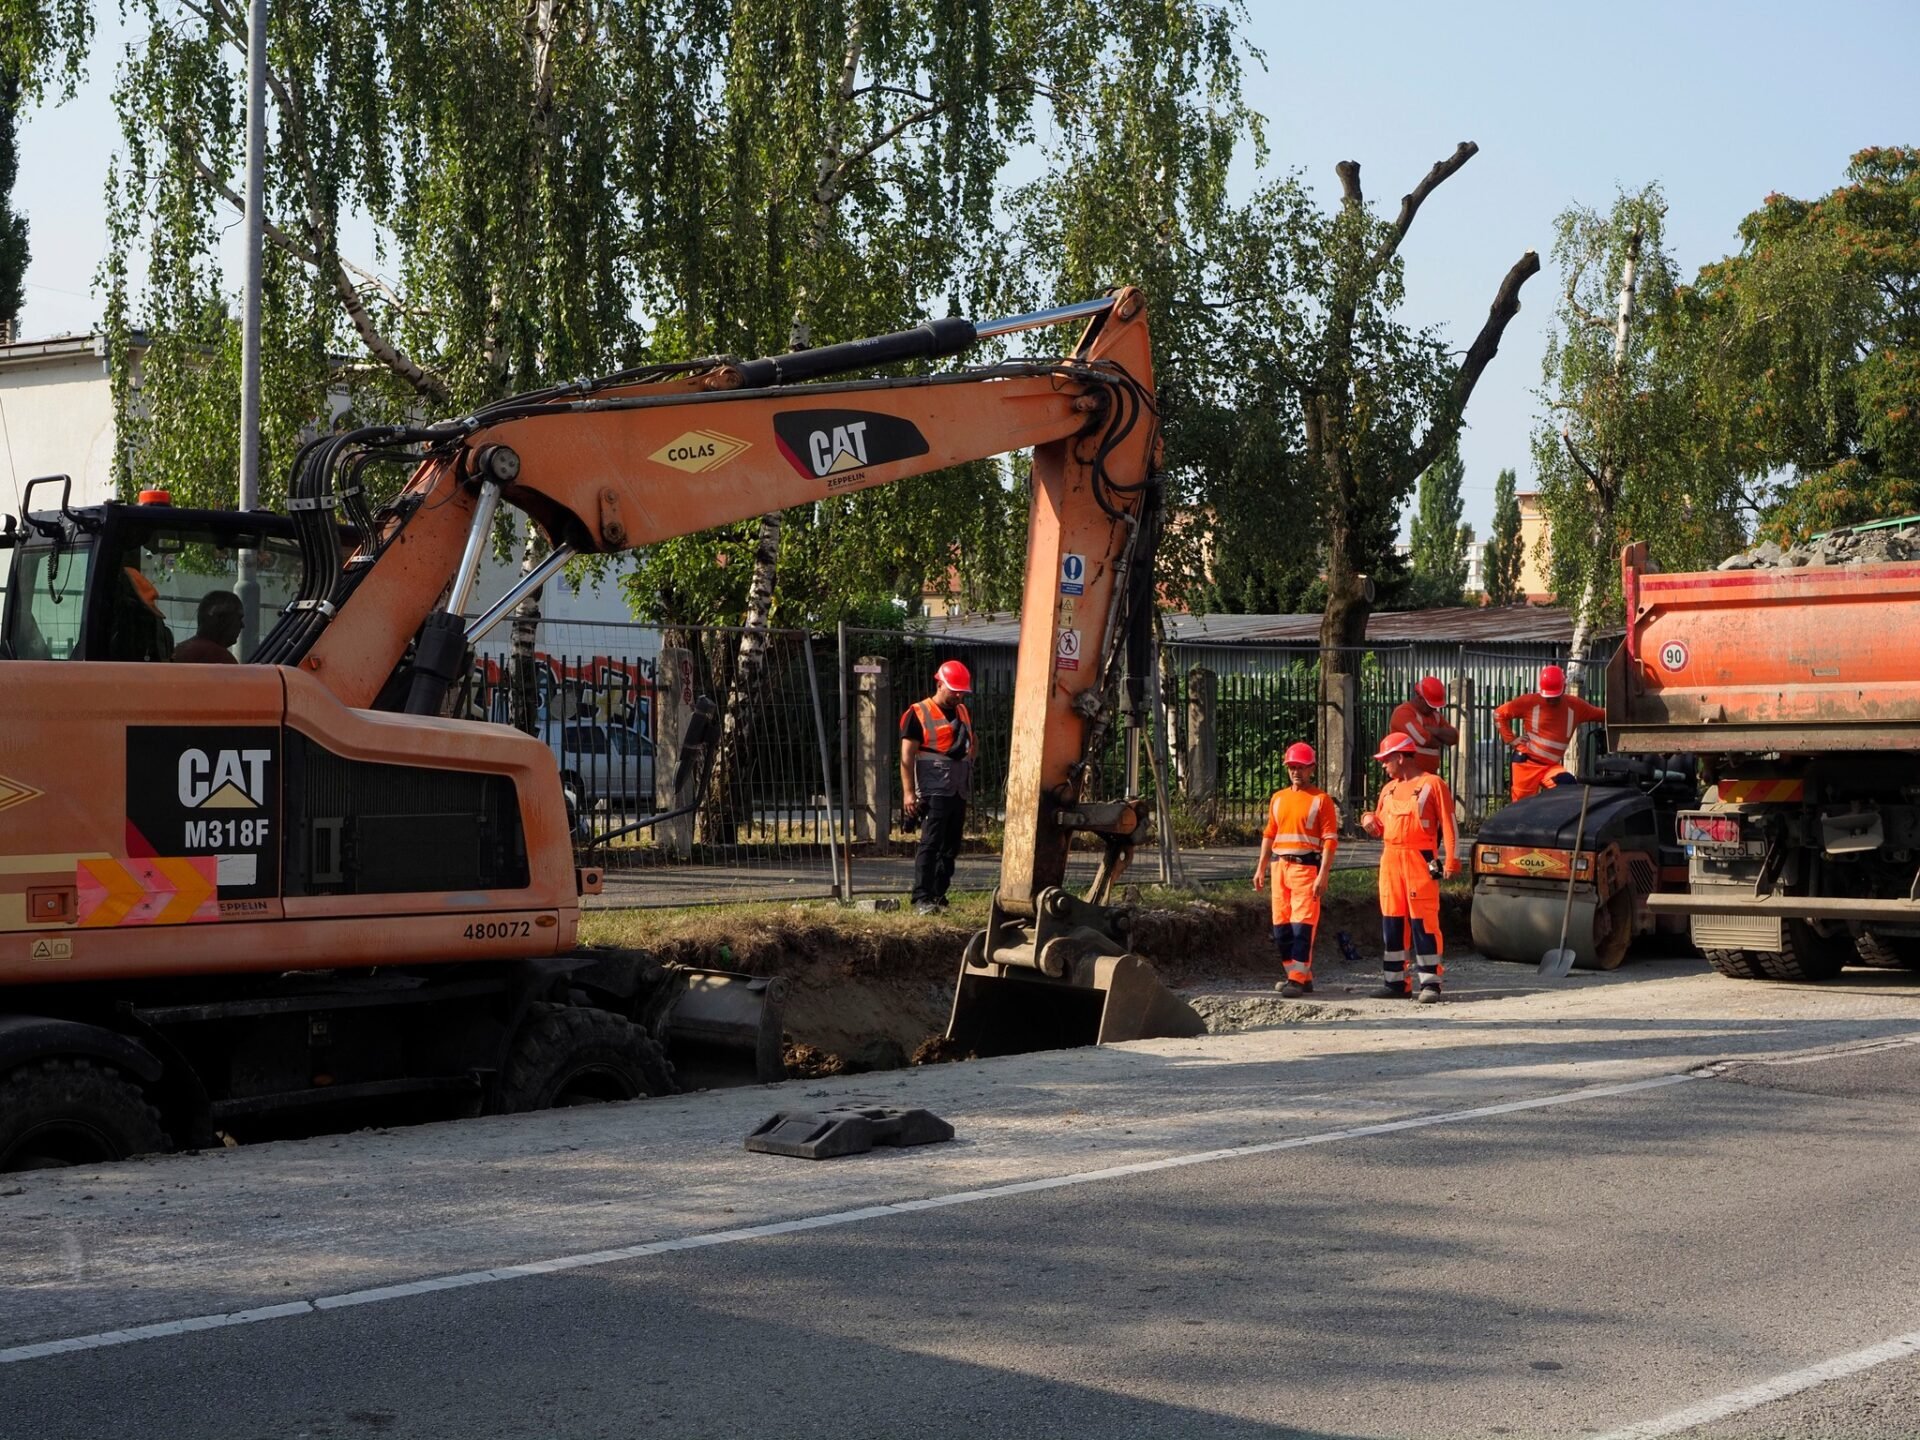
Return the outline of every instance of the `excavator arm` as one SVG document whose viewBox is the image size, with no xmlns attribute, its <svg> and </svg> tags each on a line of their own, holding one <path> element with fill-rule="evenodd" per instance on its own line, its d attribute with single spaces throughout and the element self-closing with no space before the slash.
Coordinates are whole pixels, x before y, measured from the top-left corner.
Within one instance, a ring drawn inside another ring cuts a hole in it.
<svg viewBox="0 0 1920 1440">
<path fill-rule="evenodd" d="M 1118 719 L 1139 719 L 1153 600 L 1153 553 L 1161 525 L 1158 430 L 1146 312 L 1139 293 L 1125 288 L 1099 301 L 983 325 L 950 319 L 898 334 L 748 363 L 717 361 L 516 398 L 444 427 L 337 440 L 303 455 L 291 493 L 322 557 L 360 457 L 399 443 L 425 444 L 426 456 L 395 507 L 366 527 L 373 540 L 338 568 L 328 593 L 306 595 L 256 657 L 301 666 L 347 704 L 437 714 L 470 646 L 520 598 L 574 555 L 621 551 L 1016 450 L 1033 449 L 1032 492 L 1000 884 L 990 925 L 968 948 L 950 1034 L 976 1052 L 1196 1031 L 1200 1023 L 1128 952 L 1124 913 L 1102 903 L 1146 813 L 1137 794 L 1101 803 L 1086 796 L 1090 758 Z M 549 561 L 482 615 L 465 615 L 473 575 L 501 502 L 526 512 L 553 542 Z M 903 359 L 957 353 L 990 336 L 1076 321 L 1086 322 L 1072 354 L 905 378 L 826 378 Z M 1108 851 L 1093 893 L 1078 899 L 1063 888 L 1073 832 L 1103 835 Z"/>
</svg>

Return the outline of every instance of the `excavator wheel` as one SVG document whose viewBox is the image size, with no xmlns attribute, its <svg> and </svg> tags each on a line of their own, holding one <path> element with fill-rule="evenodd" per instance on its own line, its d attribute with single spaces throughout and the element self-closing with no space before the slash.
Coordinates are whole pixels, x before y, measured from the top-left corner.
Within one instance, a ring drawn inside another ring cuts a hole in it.
<svg viewBox="0 0 1920 1440">
<path fill-rule="evenodd" d="M 1816 982 L 1828 980 L 1838 976 L 1853 953 L 1852 945 L 1839 938 L 1822 936 L 1804 920 L 1788 920 L 1782 927 L 1783 949 L 1776 951 L 1755 952 L 1753 957 L 1766 978 L 1799 982 Z"/>
<path fill-rule="evenodd" d="M 114 1070 L 84 1059 L 49 1059 L 20 1067 L 0 1079 L 0 1172 L 60 1168 L 117 1161 L 133 1155 L 169 1151 L 172 1146 L 158 1113 L 139 1088 Z"/>
<path fill-rule="evenodd" d="M 1766 972 L 1760 968 L 1757 955 L 1753 952 L 1736 950 L 1706 949 L 1703 954 L 1715 971 L 1730 978 L 1741 979 L 1754 979 L 1765 978 Z"/>
<path fill-rule="evenodd" d="M 673 1070 L 657 1042 L 643 1029 L 613 1012 L 590 1007 L 540 1003 L 531 1007 L 501 1073 L 495 1110 L 501 1114 L 676 1094 Z"/>
<path fill-rule="evenodd" d="M 1860 964 L 1879 968 L 1901 968 L 1920 971 L 1920 937 L 1900 935 L 1887 935 L 1865 930 L 1853 940 Z"/>
</svg>

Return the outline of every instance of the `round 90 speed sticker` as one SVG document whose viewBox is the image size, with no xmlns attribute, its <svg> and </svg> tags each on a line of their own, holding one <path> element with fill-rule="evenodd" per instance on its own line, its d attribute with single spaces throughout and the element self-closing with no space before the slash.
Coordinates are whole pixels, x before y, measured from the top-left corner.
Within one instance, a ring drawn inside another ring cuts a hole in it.
<svg viewBox="0 0 1920 1440">
<path fill-rule="evenodd" d="M 1662 644 L 1659 651 L 1659 660 L 1664 669 L 1670 672 L 1678 672 L 1684 670 L 1688 662 L 1689 654 L 1687 647 L 1682 641 L 1671 640 Z"/>
</svg>

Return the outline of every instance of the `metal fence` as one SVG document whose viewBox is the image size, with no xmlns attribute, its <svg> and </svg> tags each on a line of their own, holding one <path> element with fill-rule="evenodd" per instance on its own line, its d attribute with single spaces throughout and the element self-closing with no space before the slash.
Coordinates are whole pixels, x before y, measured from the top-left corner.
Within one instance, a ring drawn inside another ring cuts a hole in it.
<svg viewBox="0 0 1920 1440">
<path fill-rule="evenodd" d="M 607 869 L 609 890 L 627 903 L 660 905 L 776 895 L 804 898 L 908 888 L 913 837 L 902 824 L 897 779 L 897 716 L 933 688 L 933 672 L 944 659 L 962 659 L 975 676 L 969 704 L 978 746 L 968 836 L 982 852 L 999 848 L 1012 724 L 1015 646 L 954 642 L 910 631 L 849 629 L 829 636 L 781 629 L 767 634 L 756 681 L 740 679 L 742 629 L 548 621 L 521 673 L 503 637 L 479 653 L 459 700 L 461 714 L 502 723 L 520 723 L 551 748 L 573 806 L 579 859 Z M 1287 783 L 1280 757 L 1292 740 L 1320 738 L 1319 654 L 1315 645 L 1170 644 L 1158 668 L 1177 815 L 1204 818 L 1208 834 L 1225 842 L 1256 835 L 1270 794 Z M 1441 647 L 1429 644 L 1366 646 L 1352 653 L 1359 737 L 1378 737 L 1422 674 L 1439 674 L 1449 685 L 1451 718 L 1465 726 L 1471 744 L 1444 756 L 1443 775 L 1473 802 L 1469 827 L 1506 801 L 1509 757 L 1493 724 L 1497 705 L 1533 688 L 1541 665 L 1570 663 L 1561 646 Z M 709 696 L 720 709 L 720 735 L 698 811 L 676 828 L 631 826 L 672 805 L 671 742 L 663 749 L 658 721 L 675 692 Z M 1198 672 L 1211 675 L 1216 763 L 1210 779 L 1188 772 Z M 1094 788 L 1110 798 L 1124 787 L 1128 735 L 1116 724 L 1095 757 Z M 887 714 L 854 721 L 863 670 L 885 672 Z M 887 815 L 856 824 L 855 799 L 877 769 L 886 773 Z M 1599 701 L 1604 663 L 1583 659 L 1587 696 Z M 1368 795 L 1385 779 L 1370 760 L 1355 784 Z M 1599 737 L 1584 731 L 1587 762 Z M 1143 750 L 1142 789 L 1151 784 Z"/>
</svg>

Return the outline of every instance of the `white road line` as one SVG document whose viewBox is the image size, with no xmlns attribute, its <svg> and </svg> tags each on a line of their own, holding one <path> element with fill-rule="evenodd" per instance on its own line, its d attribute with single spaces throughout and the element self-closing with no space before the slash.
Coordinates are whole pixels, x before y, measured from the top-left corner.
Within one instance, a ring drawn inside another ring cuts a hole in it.
<svg viewBox="0 0 1920 1440">
<path fill-rule="evenodd" d="M 1698 1078 L 1691 1074 L 1674 1074 L 1462 1110 L 1352 1127 L 1274 1141 L 1194 1153 L 923 1198 L 445 1276 L 239 1311 L 180 1319 L 0 1349 L 0 1364 L 13 1364 L 81 1351 L 139 1343 L 204 1330 L 253 1324 L 444 1291 L 741 1242 L 955 1206 L 1368 1137 L 1434 1127 L 1663 1088 Z"/>
<path fill-rule="evenodd" d="M 1914 1331 L 1868 1348 L 1838 1356 L 1745 1388 L 1714 1397 L 1657 1418 L 1608 1432 L 1594 1440 L 1657 1440 L 1763 1406 L 1830 1381 L 1843 1378 L 1889 1362 L 1920 1355 L 1920 1331 Z"/>
</svg>

